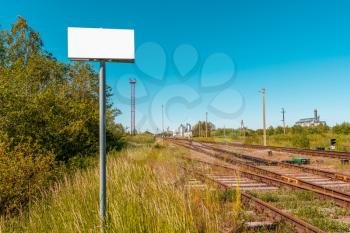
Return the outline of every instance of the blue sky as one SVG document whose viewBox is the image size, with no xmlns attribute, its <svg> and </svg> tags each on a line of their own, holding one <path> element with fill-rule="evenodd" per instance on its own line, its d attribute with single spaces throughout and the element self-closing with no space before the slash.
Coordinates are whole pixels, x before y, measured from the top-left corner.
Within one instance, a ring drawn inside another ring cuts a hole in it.
<svg viewBox="0 0 350 233">
<path fill-rule="evenodd" d="M 349 1 L 281 0 L 261 1 L 257 0 L 227 1 L 220 0 L 212 1 L 115 1 L 38 1 L 0 1 L 0 23 L 3 28 L 9 28 L 18 15 L 25 17 L 31 26 L 39 32 L 44 40 L 45 48 L 61 61 L 67 61 L 67 26 L 83 27 L 130 28 L 135 29 L 136 55 L 136 64 L 124 64 L 108 63 L 107 68 L 107 81 L 114 91 L 113 103 L 124 113 L 115 120 L 129 127 L 130 108 L 128 104 L 129 86 L 127 79 L 137 78 L 137 128 L 144 130 L 155 130 L 161 127 L 161 105 L 165 104 L 165 126 L 175 127 L 182 122 L 194 122 L 205 117 L 205 112 L 209 111 L 209 119 L 218 127 L 238 127 L 242 118 L 248 127 L 257 128 L 261 127 L 261 97 L 258 90 L 264 86 L 267 90 L 267 124 L 275 126 L 281 124 L 281 108 L 285 107 L 287 124 L 292 125 L 300 118 L 312 116 L 314 107 L 318 109 L 322 119 L 330 125 L 349 120 L 350 116 L 348 87 L 350 83 L 350 26 Z"/>
</svg>

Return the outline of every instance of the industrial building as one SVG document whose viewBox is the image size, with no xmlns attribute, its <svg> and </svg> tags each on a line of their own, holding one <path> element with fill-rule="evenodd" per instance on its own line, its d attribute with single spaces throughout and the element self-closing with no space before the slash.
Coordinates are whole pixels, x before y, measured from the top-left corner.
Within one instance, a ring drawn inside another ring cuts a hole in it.
<svg viewBox="0 0 350 233">
<path fill-rule="evenodd" d="M 192 136 L 192 128 L 190 124 L 188 123 L 185 124 L 187 125 L 180 124 L 180 126 L 176 129 L 173 131 L 173 136 L 176 137 L 180 137 L 191 138 Z"/>
<path fill-rule="evenodd" d="M 319 117 L 318 113 L 316 108 L 314 111 L 314 117 L 310 118 L 305 118 L 301 119 L 294 124 L 297 125 L 304 127 L 317 126 L 322 125 L 326 125 L 326 122 L 324 121 L 320 121 L 320 115 Z"/>
</svg>

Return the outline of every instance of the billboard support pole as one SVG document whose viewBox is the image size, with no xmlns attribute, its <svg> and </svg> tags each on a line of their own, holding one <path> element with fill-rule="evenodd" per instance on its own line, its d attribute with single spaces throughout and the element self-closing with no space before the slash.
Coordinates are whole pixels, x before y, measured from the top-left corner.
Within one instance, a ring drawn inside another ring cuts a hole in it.
<svg viewBox="0 0 350 233">
<path fill-rule="evenodd" d="M 92 28 L 68 27 L 68 59 L 75 61 L 100 61 L 99 74 L 99 148 L 100 170 L 99 202 L 100 206 L 99 210 L 99 214 L 101 226 L 101 232 L 106 232 L 106 215 L 107 204 L 106 195 L 106 63 L 107 61 L 114 62 L 123 62 L 134 63 L 135 55 L 134 30 L 130 29 L 114 29 Z"/>
<path fill-rule="evenodd" d="M 104 232 L 105 228 L 106 216 L 106 119 L 105 115 L 106 109 L 106 86 L 105 88 L 106 82 L 106 69 L 105 62 L 100 62 L 99 79 L 99 146 L 100 168 L 100 212 L 101 228 L 101 232 Z"/>
</svg>

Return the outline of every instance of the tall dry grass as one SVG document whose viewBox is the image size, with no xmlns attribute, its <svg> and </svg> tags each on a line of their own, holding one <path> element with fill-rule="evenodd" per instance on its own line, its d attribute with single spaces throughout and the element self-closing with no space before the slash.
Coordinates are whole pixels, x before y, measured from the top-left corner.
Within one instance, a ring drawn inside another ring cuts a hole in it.
<svg viewBox="0 0 350 233">
<path fill-rule="evenodd" d="M 107 232 L 219 232 L 224 219 L 222 215 L 223 209 L 217 194 L 194 191 L 189 192 L 173 184 L 178 181 L 176 177 L 181 176 L 180 171 L 175 168 L 176 162 L 175 158 L 177 151 L 164 147 L 145 146 L 125 150 L 121 152 L 109 154 L 107 165 L 107 193 L 108 201 Z M 43 191 L 44 198 L 32 201 L 29 211 L 9 220 L 0 219 L 0 232 L 28 232 L 32 233 L 49 232 L 98 232 L 100 227 L 98 211 L 99 207 L 99 171 L 97 167 L 78 172 L 72 177 L 67 177 L 50 189 Z M 166 177 L 160 176 L 162 172 L 167 174 L 174 173 Z"/>
</svg>

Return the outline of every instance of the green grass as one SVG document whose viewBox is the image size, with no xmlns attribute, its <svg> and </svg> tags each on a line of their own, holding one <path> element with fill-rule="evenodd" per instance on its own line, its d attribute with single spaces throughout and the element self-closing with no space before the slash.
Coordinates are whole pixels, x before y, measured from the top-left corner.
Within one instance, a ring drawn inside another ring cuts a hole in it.
<svg viewBox="0 0 350 233">
<path fill-rule="evenodd" d="M 264 201 L 269 202 L 279 208 L 287 210 L 295 216 L 296 216 L 303 220 L 328 232 L 346 232 L 350 231 L 350 224 L 342 222 L 339 218 L 350 215 L 350 210 L 346 209 L 336 206 L 333 202 L 324 200 L 320 200 L 315 194 L 309 191 L 295 191 L 285 190 L 281 190 L 272 192 L 256 193 L 251 193 L 255 196 L 262 199 Z"/>
<path fill-rule="evenodd" d="M 108 199 L 106 232 L 211 232 L 221 232 L 224 227 L 231 227 L 242 232 L 250 232 L 244 226 L 244 221 L 253 221 L 263 216 L 247 216 L 241 206 L 239 189 L 226 191 L 214 191 L 210 189 L 201 190 L 194 188 L 185 188 L 186 181 L 192 174 L 186 174 L 177 166 L 184 161 L 177 158 L 188 151 L 169 146 L 165 144 L 149 143 L 148 137 L 142 140 L 138 138 L 139 142 L 138 146 L 131 145 L 120 152 L 113 152 L 108 155 L 107 168 L 107 195 Z M 48 190 L 42 190 L 42 198 L 33 200 L 27 210 L 10 219 L 0 218 L 0 233 L 26 232 L 30 233 L 87 232 L 98 232 L 100 228 L 99 213 L 99 170 L 96 164 L 78 171 L 73 175 L 68 175 Z M 279 224 L 273 232 L 291 232 L 288 225 Z M 301 193 L 289 200 L 301 198 L 308 199 L 314 199 L 310 195 Z M 286 200 L 282 195 L 277 198 L 261 197 L 264 199 L 277 202 L 281 200 Z M 340 210 L 336 210 L 336 214 L 348 214 Z M 260 232 L 272 232 L 263 228 Z"/>
<path fill-rule="evenodd" d="M 199 193 L 188 193 L 180 187 L 175 185 L 180 174 L 178 169 L 174 166 L 176 153 L 181 153 L 163 146 L 142 146 L 144 147 L 130 148 L 122 151 L 109 154 L 107 164 L 107 189 L 108 203 L 107 232 L 219 232 L 220 226 L 220 202 L 215 203 L 204 197 Z M 10 219 L 0 219 L 0 232 L 30 232 L 34 233 L 47 232 L 98 232 L 100 224 L 98 215 L 99 203 L 99 171 L 98 166 L 77 172 L 73 177 L 67 177 L 50 189 L 43 191 L 44 198 L 32 201 L 28 211 L 22 213 L 18 216 Z"/>
<path fill-rule="evenodd" d="M 147 134 L 138 134 L 136 135 L 132 135 L 134 136 L 128 135 L 126 138 L 127 142 L 131 143 L 132 144 L 146 144 L 144 143 L 150 144 L 155 142 L 155 137 L 153 135 Z"/>
</svg>

